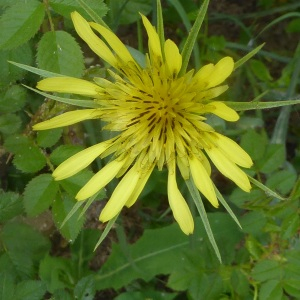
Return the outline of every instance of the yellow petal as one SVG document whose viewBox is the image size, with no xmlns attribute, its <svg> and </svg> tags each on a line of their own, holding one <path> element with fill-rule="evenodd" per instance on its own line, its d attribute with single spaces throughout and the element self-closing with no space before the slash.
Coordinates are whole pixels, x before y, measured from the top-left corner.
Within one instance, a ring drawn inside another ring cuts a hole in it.
<svg viewBox="0 0 300 300">
<path fill-rule="evenodd" d="M 211 179 L 202 163 L 194 156 L 193 156 L 189 158 L 190 168 L 193 179 L 196 186 L 199 190 L 210 202 L 214 207 L 218 207 L 219 205 Z"/>
<path fill-rule="evenodd" d="M 203 83 L 210 75 L 213 71 L 214 69 L 214 65 L 212 64 L 208 64 L 206 65 L 205 65 L 195 74 L 194 79 L 198 81 L 198 84 L 203 84 Z"/>
<path fill-rule="evenodd" d="M 35 130 L 45 130 L 55 128 L 62 127 L 74 124 L 81 121 L 96 118 L 102 113 L 99 110 L 95 109 L 81 109 L 83 110 L 78 110 L 67 112 L 53 118 L 40 123 L 34 125 L 33 128 Z"/>
<path fill-rule="evenodd" d="M 70 77 L 53 77 L 47 78 L 42 80 L 37 83 L 37 88 L 44 91 L 55 92 L 76 94 L 88 96 L 96 96 L 104 90 L 97 85 L 91 82 L 81 79 Z"/>
<path fill-rule="evenodd" d="M 223 119 L 227 121 L 234 122 L 238 120 L 239 118 L 239 116 L 236 111 L 229 107 L 225 104 L 223 102 L 215 101 L 214 101 L 205 106 L 204 111 L 212 113 Z"/>
<path fill-rule="evenodd" d="M 140 175 L 139 171 L 136 165 L 134 165 L 122 179 L 115 189 L 110 199 L 102 211 L 99 218 L 101 222 L 106 222 L 115 217 L 121 210 L 128 200 L 130 196 L 133 192 L 137 185 Z"/>
<path fill-rule="evenodd" d="M 94 175 L 84 186 L 77 194 L 75 198 L 80 201 L 80 200 L 84 200 L 92 196 L 105 186 L 115 177 L 126 161 L 126 159 L 118 161 L 119 160 L 113 160 L 113 161 L 109 163 Z"/>
<path fill-rule="evenodd" d="M 188 235 L 193 233 L 194 229 L 194 223 L 192 215 L 188 206 L 185 200 L 179 190 L 177 186 L 176 179 L 175 166 L 169 166 L 168 181 L 168 196 L 170 207 L 173 213 L 175 219 L 184 233 Z"/>
<path fill-rule="evenodd" d="M 92 30 L 88 22 L 77 12 L 72 12 L 71 15 L 72 20 L 76 31 L 79 36 L 87 43 L 91 50 L 95 52 L 97 55 L 110 64 L 110 65 L 115 66 L 117 65 L 117 61 L 111 50 L 109 48 Z"/>
<path fill-rule="evenodd" d="M 149 21 L 143 14 L 142 16 L 141 14 L 143 23 L 148 35 L 149 41 L 149 48 L 150 54 L 153 54 L 158 57 L 162 57 L 161 46 L 160 42 L 159 37 L 155 29 Z"/>
<path fill-rule="evenodd" d="M 232 72 L 234 68 L 234 62 L 232 58 L 230 57 L 224 57 L 216 64 L 212 73 L 210 74 L 209 79 L 209 83 L 207 87 L 208 88 L 213 87 L 218 85 L 225 81 Z"/>
<path fill-rule="evenodd" d="M 111 141 L 106 141 L 83 150 L 72 156 L 65 161 L 57 167 L 53 173 L 53 176 L 55 180 L 61 180 L 69 177 L 77 173 L 85 168 L 90 164 L 99 156 L 111 145 Z"/>
<path fill-rule="evenodd" d="M 231 160 L 238 165 L 246 168 L 250 168 L 253 164 L 253 162 L 250 156 L 234 141 L 227 137 L 217 133 L 213 134 L 217 136 L 217 140 L 216 138 L 215 142 L 221 151 Z"/>
<path fill-rule="evenodd" d="M 128 63 L 130 61 L 135 61 L 126 47 L 121 41 L 113 32 L 101 25 L 93 22 L 89 22 L 90 26 L 98 32 L 100 33 L 110 46 L 121 59 L 124 63 Z"/>
<path fill-rule="evenodd" d="M 154 166 L 154 165 L 144 172 L 139 179 L 137 184 L 136 187 L 133 192 L 130 196 L 128 200 L 125 205 L 128 207 L 131 207 L 136 201 L 143 190 L 153 170 Z"/>
<path fill-rule="evenodd" d="M 182 62 L 182 57 L 177 46 L 174 42 L 169 39 L 167 41 L 166 39 L 164 46 L 165 58 L 167 66 L 172 76 L 174 74 L 176 75 L 178 74 L 181 68 Z"/>
<path fill-rule="evenodd" d="M 234 182 L 243 190 L 247 192 L 249 192 L 251 188 L 251 186 L 248 178 L 246 174 L 238 167 L 228 158 L 220 151 L 215 147 L 211 147 L 213 148 L 208 149 L 210 148 L 205 149 L 207 154 L 213 162 L 214 164 L 222 174 L 230 179 Z"/>
<path fill-rule="evenodd" d="M 195 98 L 197 101 L 202 100 L 208 100 L 213 99 L 217 97 L 223 93 L 228 89 L 228 87 L 227 85 L 223 85 L 221 86 L 215 87 L 208 90 L 206 90 L 198 94 L 196 98 Z"/>
</svg>

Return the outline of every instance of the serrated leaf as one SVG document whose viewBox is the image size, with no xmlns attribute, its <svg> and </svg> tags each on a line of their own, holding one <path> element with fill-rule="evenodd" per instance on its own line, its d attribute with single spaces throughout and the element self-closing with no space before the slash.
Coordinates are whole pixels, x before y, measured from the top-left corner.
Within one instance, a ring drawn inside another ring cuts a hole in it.
<svg viewBox="0 0 300 300">
<path fill-rule="evenodd" d="M 246 133 L 242 136 L 240 145 L 250 156 L 253 160 L 257 160 L 261 158 L 264 154 L 268 141 L 265 135 L 257 133 L 256 131 L 249 129 L 248 129 Z"/>
<path fill-rule="evenodd" d="M 89 20 L 91 20 L 89 16 L 76 0 L 51 0 L 50 5 L 55 11 L 67 18 L 70 18 L 70 14 L 74 11 L 78 11 L 83 17 Z M 99 17 L 103 17 L 107 14 L 108 9 L 106 5 L 103 1 L 104 0 L 85 0 L 85 3 L 92 9 L 96 12 Z"/>
<path fill-rule="evenodd" d="M 34 277 L 35 269 L 39 261 L 50 249 L 50 243 L 43 235 L 38 232 L 34 230 L 28 225 L 21 223 L 7 223 L 2 229 L 1 236 L 2 242 L 13 264 L 18 271 L 20 277 L 24 279 L 28 279 Z"/>
<path fill-rule="evenodd" d="M 1 68 L 0 77 L 0 87 L 5 86 L 12 82 L 16 82 L 17 80 L 21 80 L 26 72 L 26 71 L 16 67 L 9 63 L 10 60 L 17 61 L 21 62 L 25 64 L 32 64 L 33 58 L 32 50 L 29 44 L 27 43 L 15 49 L 11 50 L 4 51 L 0 51 L 0 70 Z"/>
<path fill-rule="evenodd" d="M 145 15 L 148 15 L 151 11 L 153 7 L 153 3 L 152 0 L 134 0 L 128 1 L 124 0 L 122 1 L 118 1 L 118 9 L 115 13 L 120 14 L 120 24 L 130 24 L 136 22 L 140 17 L 139 12 Z"/>
<path fill-rule="evenodd" d="M 297 173 L 293 170 L 281 170 L 277 172 L 276 172 L 270 176 L 267 180 L 266 185 L 272 189 L 276 190 L 281 193 L 283 194 L 287 194 L 293 188 L 297 178 Z"/>
<path fill-rule="evenodd" d="M 266 151 L 262 159 L 256 162 L 256 168 L 262 172 L 265 173 L 270 173 L 278 168 L 284 163 L 285 159 L 285 145 L 281 144 L 269 144 L 266 149 Z"/>
<path fill-rule="evenodd" d="M 62 31 L 51 31 L 44 34 L 38 45 L 37 56 L 37 63 L 39 68 L 69 76 L 76 77 L 81 77 L 84 69 L 84 61 L 83 56 L 81 50 L 79 46 L 75 40 L 69 33 Z"/>
<path fill-rule="evenodd" d="M 0 132 L 2 132 L 4 134 L 12 134 L 14 133 L 19 129 L 21 125 L 21 121 L 20 117 L 14 114 L 4 114 L 0 116 Z"/>
<path fill-rule="evenodd" d="M 259 299 L 270 300 L 282 300 L 283 298 L 283 294 L 282 285 L 280 280 L 271 280 L 262 284 L 260 288 L 259 295 Z"/>
<path fill-rule="evenodd" d="M 1 273 L 0 271 L 0 299 L 11 300 L 15 300 L 14 295 L 15 286 L 15 282 L 14 278 L 10 273 L 2 271 Z"/>
<path fill-rule="evenodd" d="M 0 19 L 0 49 L 10 49 L 15 48 L 19 46 L 27 41 L 35 35 L 39 28 L 44 18 L 44 5 L 40 2 L 31 0 L 33 1 L 24 1 L 17 3 L 6 10 Z"/>
<path fill-rule="evenodd" d="M 39 276 L 43 282 L 45 282 L 47 286 L 47 290 L 52 293 L 61 289 L 67 288 L 71 288 L 70 279 L 73 280 L 72 276 L 73 272 L 70 264 L 70 260 L 60 257 L 52 257 L 48 255 L 41 260 L 39 270 Z M 62 299 L 67 299 L 65 298 L 59 298 Z"/>
<path fill-rule="evenodd" d="M 23 147 L 29 146 L 30 144 L 29 140 L 26 136 L 18 135 L 14 135 L 7 137 L 4 143 L 4 147 L 8 150 L 7 151 L 14 153 L 22 152 Z"/>
<path fill-rule="evenodd" d="M 37 172 L 43 168 L 46 164 L 46 159 L 39 148 L 33 145 L 28 145 L 23 148 L 21 152 L 16 153 L 14 157 L 13 162 L 17 169 L 18 169 L 23 172 L 29 173 L 33 173 Z"/>
<path fill-rule="evenodd" d="M 83 170 L 75 175 L 66 179 L 59 181 L 60 184 L 68 194 L 72 195 L 74 198 L 79 191 L 91 178 L 94 174 L 91 171 L 87 170 Z M 99 196 L 100 200 L 102 195 L 103 197 L 103 193 L 100 193 Z"/>
<path fill-rule="evenodd" d="M 50 174 L 41 174 L 30 181 L 26 187 L 24 193 L 24 204 L 26 212 L 29 216 L 35 216 L 41 213 L 47 209 L 51 205 L 55 198 L 58 191 L 58 185 Z"/>
<path fill-rule="evenodd" d="M 74 155 L 80 151 L 84 149 L 83 148 L 82 146 L 70 145 L 62 145 L 57 148 L 51 153 L 50 158 L 51 162 L 55 165 L 59 165 L 60 164 L 64 161 L 70 157 Z"/>
<path fill-rule="evenodd" d="M 283 268 L 282 264 L 278 261 L 272 260 L 267 260 L 267 259 L 259 262 L 255 265 L 252 271 L 252 275 L 255 280 L 261 281 L 265 281 L 275 279 L 281 279 L 283 275 Z"/>
<path fill-rule="evenodd" d="M 190 239 L 180 231 L 179 226 L 175 224 L 162 228 L 150 230 L 146 230 L 141 238 L 134 244 L 128 246 L 128 252 L 125 254 L 119 245 L 114 244 L 112 248 L 112 253 L 95 278 L 97 288 L 102 289 L 112 287 L 116 289 L 128 284 L 133 280 L 139 278 L 147 281 L 159 274 L 170 274 L 178 268 L 184 269 L 186 262 L 186 252 L 190 247 Z M 220 249 L 225 258 L 232 252 L 230 256 L 234 257 L 234 253 L 233 249 L 240 240 L 242 235 L 239 231 L 236 225 L 228 214 L 222 213 L 209 214 L 209 219 L 217 241 L 224 246 Z M 213 265 L 218 266 L 220 265 L 215 256 L 210 253 L 214 250 L 211 248 L 200 218 L 196 218 L 195 227 L 194 246 L 196 250 L 198 262 L 203 264 L 206 262 L 211 266 Z"/>
<path fill-rule="evenodd" d="M 74 289 L 74 295 L 76 299 L 81 300 L 93 300 L 96 290 L 94 279 L 94 275 L 90 275 L 82 278 L 79 280 Z"/>
<path fill-rule="evenodd" d="M 53 129 L 40 131 L 38 131 L 37 136 L 37 142 L 40 147 L 44 147 L 45 148 L 50 147 L 56 144 L 59 140 L 62 134 L 63 129 L 61 128 L 57 128 Z"/>
<path fill-rule="evenodd" d="M 15 295 L 15 300 L 41 300 L 46 292 L 46 285 L 42 281 L 34 280 L 27 280 L 21 282 L 16 286 Z"/>
<path fill-rule="evenodd" d="M 0 94 L 0 112 L 8 113 L 15 112 L 21 110 L 24 105 L 26 101 L 27 96 L 27 90 L 21 86 L 19 85 L 13 85 L 8 87 L 8 89 Z"/>
<path fill-rule="evenodd" d="M 0 191 L 0 223 L 4 223 L 3 222 L 11 219 L 16 216 L 21 214 L 24 211 L 23 206 L 22 199 L 19 194 L 11 192 L 3 193 L 5 192 Z"/>
<path fill-rule="evenodd" d="M 61 199 L 58 199 L 54 201 L 52 208 L 53 217 L 55 224 L 60 232 L 69 242 L 73 242 L 76 238 L 83 226 L 85 218 L 83 217 L 79 218 L 81 211 L 80 207 L 65 223 L 63 227 L 61 227 L 62 224 L 69 212 L 76 203 L 69 195 L 63 194 Z"/>
</svg>

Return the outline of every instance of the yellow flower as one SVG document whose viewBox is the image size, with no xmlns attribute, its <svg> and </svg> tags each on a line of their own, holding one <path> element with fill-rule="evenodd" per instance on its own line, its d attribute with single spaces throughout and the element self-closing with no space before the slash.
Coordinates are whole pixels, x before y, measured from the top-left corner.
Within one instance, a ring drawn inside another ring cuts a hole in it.
<svg viewBox="0 0 300 300">
<path fill-rule="evenodd" d="M 130 207 L 135 203 L 155 167 L 161 171 L 165 165 L 168 169 L 168 198 L 174 217 L 185 234 L 191 234 L 194 229 L 194 222 L 188 206 L 178 188 L 176 180 L 177 166 L 184 180 L 192 178 L 196 186 L 214 207 L 219 207 L 214 186 L 210 176 L 211 172 L 209 158 L 222 174 L 237 184 L 242 190 L 249 192 L 251 188 L 247 175 L 238 167 L 249 168 L 252 164 L 251 158 L 239 145 L 232 140 L 218 133 L 206 122 L 205 114 L 214 114 L 227 121 L 233 122 L 239 119 L 238 114 L 223 102 L 214 99 L 228 89 L 228 85 L 222 84 L 233 71 L 234 63 L 232 57 L 225 57 L 216 64 L 207 64 L 194 74 L 192 70 L 179 77 L 182 64 L 182 57 L 177 46 L 169 39 L 162 43 L 155 29 L 143 14 L 142 20 L 148 35 L 149 52 L 145 57 L 145 67 L 140 66 L 125 46 L 113 32 L 101 25 L 87 21 L 75 11 L 72 18 L 76 31 L 95 53 L 111 66 L 109 79 L 95 78 L 93 83 L 81 79 L 66 77 L 47 78 L 37 83 L 37 87 L 44 91 L 70 93 L 92 97 L 99 108 L 70 111 L 34 126 L 35 131 L 70 125 L 83 120 L 101 118 L 106 124 L 105 129 L 116 133 L 115 137 L 85 149 L 63 162 L 53 173 L 55 179 L 60 180 L 71 176 L 85 168 L 97 158 L 111 156 L 110 162 L 94 175 L 90 180 L 77 194 L 76 200 L 84 200 L 94 195 L 116 177 L 121 179 L 100 215 L 100 220 L 105 222 L 116 216 L 124 206 Z"/>
</svg>

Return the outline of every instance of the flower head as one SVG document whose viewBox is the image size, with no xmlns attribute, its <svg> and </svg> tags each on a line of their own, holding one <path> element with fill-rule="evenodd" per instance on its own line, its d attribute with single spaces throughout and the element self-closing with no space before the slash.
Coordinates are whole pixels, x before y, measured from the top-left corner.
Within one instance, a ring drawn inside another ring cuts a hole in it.
<svg viewBox="0 0 300 300">
<path fill-rule="evenodd" d="M 94 78 L 94 82 L 68 77 L 55 77 L 42 80 L 36 85 L 40 90 L 53 92 L 72 93 L 92 97 L 97 105 L 96 108 L 71 111 L 33 126 L 35 130 L 41 130 L 69 125 L 88 119 L 102 119 L 106 124 L 104 129 L 115 132 L 115 137 L 92 146 L 80 152 L 63 162 L 53 173 L 54 179 L 59 180 L 72 176 L 89 165 L 98 157 L 111 157 L 111 161 L 95 174 L 76 196 L 76 200 L 84 200 L 94 195 L 116 177 L 121 179 L 100 215 L 100 220 L 105 222 L 116 216 L 124 206 L 131 207 L 138 198 L 154 168 L 168 168 L 168 198 L 174 217 L 185 234 L 192 234 L 194 227 L 193 219 L 188 206 L 177 186 L 176 178 L 177 168 L 185 181 L 191 177 L 199 190 L 213 206 L 218 207 L 218 202 L 211 176 L 210 160 L 222 174 L 234 182 L 243 190 L 248 192 L 251 188 L 247 175 L 239 167 L 249 168 L 252 164 L 252 160 L 246 152 L 232 140 L 216 132 L 213 127 L 205 122 L 207 114 L 214 114 L 227 121 L 233 122 L 238 120 L 238 114 L 223 102 L 214 99 L 229 88 L 224 82 L 233 71 L 234 63 L 232 57 L 225 57 L 216 64 L 208 64 L 196 72 L 192 70 L 179 76 L 182 64 L 182 57 L 177 46 L 172 40 L 161 41 L 155 29 L 143 14 L 142 20 L 148 35 L 149 52 L 145 57 L 145 67 L 140 66 L 126 47 L 113 32 L 101 25 L 87 21 L 75 11 L 72 18 L 76 31 L 95 53 L 114 69 L 109 69 L 110 79 Z"/>
</svg>

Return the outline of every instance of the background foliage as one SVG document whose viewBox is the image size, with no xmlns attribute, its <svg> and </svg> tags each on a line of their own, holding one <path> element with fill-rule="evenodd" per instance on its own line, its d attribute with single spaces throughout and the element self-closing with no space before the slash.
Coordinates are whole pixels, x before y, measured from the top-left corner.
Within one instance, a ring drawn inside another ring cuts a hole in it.
<svg viewBox="0 0 300 300">
<path fill-rule="evenodd" d="M 85 147 L 101 140 L 106 133 L 100 131 L 101 124 L 94 121 L 75 126 L 35 133 L 31 130 L 33 124 L 68 110 L 69 106 L 42 97 L 23 86 L 35 87 L 39 77 L 7 62 L 11 61 L 70 76 L 91 78 L 95 75 L 106 76 L 105 65 L 77 38 L 70 20 L 70 12 L 77 10 L 87 18 L 102 17 L 126 44 L 142 51 L 145 46 L 138 11 L 155 18 L 155 1 L 149 0 L 77 0 L 16 0 L 1 0 L 0 5 L 0 227 L 0 299 L 15 299 L 115 299 L 119 300 L 136 299 L 300 299 L 300 245 L 299 241 L 300 151 L 299 106 L 263 111 L 244 112 L 237 123 L 228 125 L 215 116 L 207 120 L 224 133 L 239 142 L 255 162 L 250 174 L 286 199 L 281 201 L 256 188 L 248 194 L 236 188 L 217 173 L 213 173 L 214 180 L 242 224 L 243 230 L 239 229 L 226 212 L 207 207 L 208 215 L 224 264 L 219 263 L 209 243 L 201 222 L 197 220 L 196 233 L 191 237 L 186 237 L 173 222 L 167 203 L 166 192 L 161 187 L 166 185 L 166 174 L 157 172 L 151 178 L 139 202 L 130 210 L 125 210 L 103 244 L 94 252 L 94 248 L 104 227 L 97 218 L 114 185 L 101 192 L 90 207 L 81 207 L 65 222 L 66 217 L 75 204 L 74 195 L 101 165 L 98 161 L 93 168 L 57 183 L 52 179 L 51 172 L 59 163 Z M 206 62 L 215 62 L 226 54 L 237 60 L 262 42 L 266 44 L 256 57 L 235 72 L 231 79 L 227 100 L 247 102 L 253 100 L 273 101 L 299 98 L 300 48 L 299 44 L 300 18 L 298 1 L 270 0 L 246 1 L 212 0 L 204 27 L 201 31 L 190 68 L 197 68 Z M 184 0 L 168 0 L 163 3 L 166 35 L 182 46 L 202 1 Z"/>
</svg>

